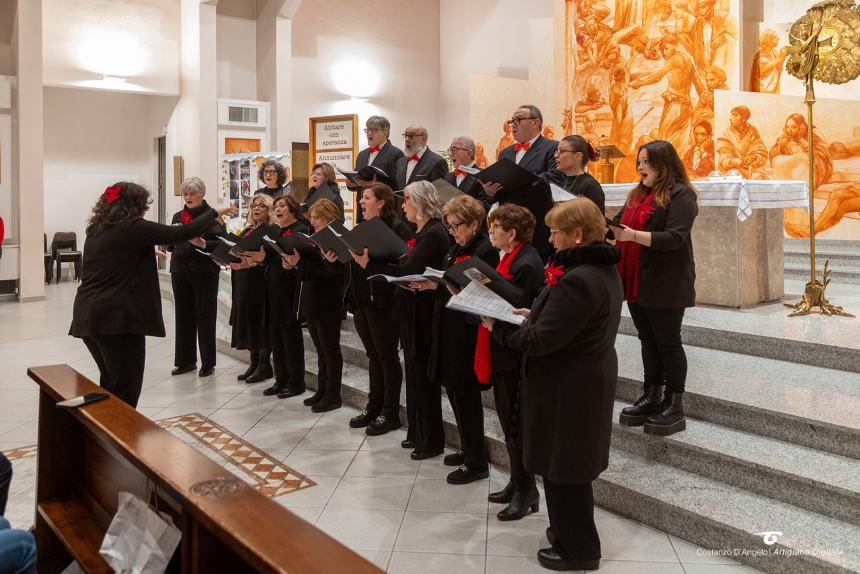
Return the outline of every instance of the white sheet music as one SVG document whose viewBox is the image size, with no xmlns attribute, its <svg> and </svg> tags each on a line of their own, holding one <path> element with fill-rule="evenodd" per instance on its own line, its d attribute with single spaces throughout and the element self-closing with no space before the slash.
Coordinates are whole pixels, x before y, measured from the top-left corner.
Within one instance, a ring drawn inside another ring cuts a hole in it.
<svg viewBox="0 0 860 574">
<path fill-rule="evenodd" d="M 553 183 L 549 183 L 552 196 L 553 202 L 558 202 L 570 200 L 575 198 L 575 195 L 567 191 L 561 187 Z"/>
<path fill-rule="evenodd" d="M 480 284 L 473 280 L 456 295 L 452 296 L 446 305 L 447 308 L 476 315 L 489 317 L 516 325 L 520 325 L 525 321 L 525 317 L 513 314 L 514 308 L 508 302 L 485 286 Z"/>
<path fill-rule="evenodd" d="M 461 165 L 456 169 L 459 169 L 464 172 L 471 175 L 475 175 L 479 173 L 480 173 L 481 169 L 476 167 L 469 167 Z"/>
<path fill-rule="evenodd" d="M 217 238 L 230 247 L 234 247 L 237 243 L 230 241 L 224 237 L 222 236 L 217 236 Z"/>
<path fill-rule="evenodd" d="M 426 267 L 423 274 L 424 278 L 428 278 L 433 277 L 441 279 L 444 275 L 443 271 L 438 270 L 428 267 Z"/>
<path fill-rule="evenodd" d="M 393 276 L 381 274 L 369 275 L 367 279 L 384 278 L 388 283 L 397 284 L 403 284 L 413 282 L 417 282 L 427 280 L 423 275 L 417 275 Z"/>
</svg>

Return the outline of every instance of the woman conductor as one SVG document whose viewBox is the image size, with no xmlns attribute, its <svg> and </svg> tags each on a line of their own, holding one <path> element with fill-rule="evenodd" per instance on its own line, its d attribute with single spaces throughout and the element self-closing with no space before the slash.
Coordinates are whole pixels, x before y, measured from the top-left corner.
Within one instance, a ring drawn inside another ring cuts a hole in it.
<svg viewBox="0 0 860 574">
<path fill-rule="evenodd" d="M 695 306 L 695 264 L 690 233 L 698 211 L 696 194 L 677 152 L 668 141 L 656 140 L 641 147 L 638 152 L 637 168 L 642 181 L 629 194 L 625 205 L 615 218 L 621 225 L 612 229 L 622 253 L 619 269 L 624 285 L 625 297 L 641 343 L 644 372 L 644 393 L 633 405 L 622 410 L 619 423 L 628 426 L 645 425 L 645 432 L 666 436 L 686 428 L 682 399 L 685 388 L 687 362 L 681 339 L 681 325 L 685 308 Z"/>
<path fill-rule="evenodd" d="M 88 223 L 82 265 L 82 281 L 77 291 L 73 308 L 73 318 L 69 334 L 83 339 L 99 368 L 101 386 L 132 406 L 136 406 L 141 390 L 145 360 L 145 336 L 165 336 L 154 246 L 178 243 L 199 236 L 214 225 L 218 214 L 235 214 L 235 207 L 230 207 L 217 211 L 208 208 L 184 226 L 164 225 L 142 219 L 151 202 L 148 190 L 134 183 L 120 182 L 107 188 L 95 205 Z"/>
<path fill-rule="evenodd" d="M 606 231 L 603 214 L 590 199 L 576 198 L 556 205 L 544 218 L 551 231 L 550 240 L 557 251 L 546 267 L 546 287 L 535 300 L 531 312 L 520 310 L 529 319 L 521 326 L 484 319 L 484 325 L 503 346 L 522 352 L 525 360 L 522 404 L 523 457 L 526 469 L 543 476 L 550 524 L 547 535 L 552 547 L 538 551 L 538 562 L 552 570 L 593 570 L 599 568 L 600 542 L 593 515 L 592 482 L 608 465 L 614 394 L 617 375 L 617 358 L 614 347 L 623 298 L 623 289 L 615 266 L 620 258 L 619 249 L 604 242 Z"/>
</svg>

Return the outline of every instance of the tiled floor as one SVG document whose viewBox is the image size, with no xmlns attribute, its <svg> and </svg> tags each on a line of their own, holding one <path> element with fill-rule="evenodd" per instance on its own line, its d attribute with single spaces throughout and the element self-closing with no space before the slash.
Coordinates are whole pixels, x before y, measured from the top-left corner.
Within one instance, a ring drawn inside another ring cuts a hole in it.
<svg viewBox="0 0 860 574">
<path fill-rule="evenodd" d="M 366 437 L 362 430 L 349 429 L 346 423 L 358 411 L 349 407 L 321 415 L 310 412 L 298 398 L 284 401 L 261 396 L 262 385 L 247 386 L 234 380 L 245 365 L 221 354 L 214 378 L 199 380 L 194 373 L 171 378 L 173 341 L 169 338 L 148 340 L 146 377 L 139 410 L 153 419 L 164 419 L 197 411 L 311 479 L 317 485 L 274 499 L 389 572 L 416 574 L 427 572 L 490 573 L 494 574 L 543 572 L 535 558 L 536 551 L 547 544 L 543 535 L 548 522 L 544 506 L 540 512 L 515 523 L 500 523 L 494 515 L 502 506 L 487 503 L 486 496 L 491 489 L 501 488 L 508 477 L 495 467 L 489 480 L 464 486 L 449 486 L 443 478 L 452 469 L 442 466 L 441 457 L 416 463 L 398 446 L 406 431 L 399 431 L 380 437 Z M 81 341 L 66 336 L 76 284 L 68 282 L 48 287 L 48 301 L 24 304 L 0 303 L 0 363 L 0 450 L 6 451 L 36 442 L 37 398 L 36 385 L 25 376 L 28 365 L 66 363 L 95 380 L 98 372 Z M 699 555 L 698 547 L 643 525 L 598 509 L 597 521 L 603 547 L 601 572 L 648 574 L 728 574 L 756 572 L 727 560 Z M 14 526 L 27 527 L 32 523 L 35 470 L 17 464 L 7 514 Z M 165 302 L 165 319 L 168 333 L 172 332 L 172 305 Z"/>
</svg>

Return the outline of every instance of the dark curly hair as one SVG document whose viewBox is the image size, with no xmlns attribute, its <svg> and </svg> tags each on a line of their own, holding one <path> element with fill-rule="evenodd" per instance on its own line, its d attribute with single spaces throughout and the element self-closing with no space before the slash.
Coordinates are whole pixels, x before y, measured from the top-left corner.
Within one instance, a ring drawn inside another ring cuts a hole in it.
<svg viewBox="0 0 860 574">
<path fill-rule="evenodd" d="M 96 235 L 108 228 L 119 223 L 129 220 L 142 217 L 152 202 L 149 191 L 144 187 L 138 184 L 129 182 L 118 182 L 111 187 L 119 186 L 121 188 L 118 199 L 110 203 L 106 202 L 107 196 L 102 194 L 93 208 L 86 230 L 86 235 Z"/>
<path fill-rule="evenodd" d="M 263 162 L 258 171 L 258 180 L 262 182 L 264 179 L 264 171 L 266 168 L 271 166 L 275 168 L 277 172 L 277 184 L 280 188 L 287 182 L 287 175 L 285 167 L 279 162 L 273 158 L 269 158 Z"/>
</svg>

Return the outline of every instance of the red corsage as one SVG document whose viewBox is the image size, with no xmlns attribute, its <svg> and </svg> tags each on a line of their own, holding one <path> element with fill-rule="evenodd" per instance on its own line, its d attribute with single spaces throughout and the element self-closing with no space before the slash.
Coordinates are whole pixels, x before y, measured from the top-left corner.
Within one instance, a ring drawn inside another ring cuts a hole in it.
<svg viewBox="0 0 860 574">
<path fill-rule="evenodd" d="M 103 199 L 109 204 L 119 199 L 122 188 L 121 185 L 118 184 L 113 186 L 107 187 L 101 196 L 101 199 Z"/>
<path fill-rule="evenodd" d="M 639 229 L 644 229 L 645 223 L 648 221 L 655 210 L 653 203 L 654 198 L 653 194 L 649 194 L 643 201 L 639 208 L 638 217 Z"/>
<path fill-rule="evenodd" d="M 286 237 L 292 235 L 292 231 L 291 229 L 287 229 L 282 233 L 282 237 Z"/>
<path fill-rule="evenodd" d="M 409 248 L 409 253 L 411 254 L 414 248 L 416 243 L 416 238 L 411 238 L 413 239 L 409 239 L 406 243 Z"/>
<path fill-rule="evenodd" d="M 471 259 L 471 255 L 461 255 L 457 257 L 456 257 L 451 265 L 455 265 L 463 261 L 465 261 Z"/>
<path fill-rule="evenodd" d="M 549 287 L 553 286 L 557 284 L 559 279 L 564 273 L 564 267 L 560 265 L 548 264 L 545 268 L 545 285 Z"/>
<path fill-rule="evenodd" d="M 182 224 L 187 224 L 191 222 L 193 218 L 189 212 L 183 210 L 180 215 L 180 220 Z"/>
</svg>

